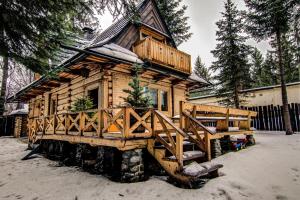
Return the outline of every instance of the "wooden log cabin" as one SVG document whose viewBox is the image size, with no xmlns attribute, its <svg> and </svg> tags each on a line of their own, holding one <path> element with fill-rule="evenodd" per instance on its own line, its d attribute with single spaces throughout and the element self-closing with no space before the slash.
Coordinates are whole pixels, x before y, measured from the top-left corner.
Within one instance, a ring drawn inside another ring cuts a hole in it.
<svg viewBox="0 0 300 200">
<path fill-rule="evenodd" d="M 44 75 L 8 99 L 9 103 L 20 101 L 29 103 L 28 129 L 30 142 L 35 143 L 39 141 L 54 141 L 75 144 L 87 144 L 94 147 L 107 147 L 116 149 L 122 153 L 121 161 L 122 165 L 121 169 L 122 179 L 126 181 L 140 180 L 143 175 L 142 171 L 132 171 L 132 166 L 144 164 L 143 160 L 128 164 L 128 155 L 142 158 L 140 149 L 149 152 L 168 173 L 178 181 L 189 184 L 200 177 L 211 175 L 217 170 L 219 166 L 209 167 L 204 164 L 202 172 L 190 174 L 188 164 L 195 161 L 199 162 L 211 159 L 210 146 L 210 140 L 224 136 L 228 130 L 229 116 L 244 116 L 240 123 L 243 130 L 235 133 L 253 134 L 250 128 L 251 117 L 256 114 L 248 111 L 215 107 L 214 108 L 186 103 L 189 89 L 209 84 L 204 80 L 191 74 L 191 56 L 178 50 L 166 23 L 160 14 L 155 1 L 151 0 L 144 0 L 137 6 L 140 17 L 139 22 L 132 22 L 128 16 L 119 20 L 100 34 L 95 34 L 86 42 L 76 47 L 72 46 L 65 46 L 70 55 L 60 63 L 56 69 L 57 77 L 53 78 Z M 132 77 L 132 67 L 133 63 L 139 63 L 143 68 L 141 75 L 141 83 L 151 94 L 153 104 L 152 108 L 134 108 L 125 106 L 122 97 L 126 96 L 122 89 L 129 89 L 128 85 Z M 219 135 L 206 127 L 196 117 L 209 112 L 218 113 L 218 130 L 222 130 Z M 94 104 L 94 109 L 83 112 L 70 112 L 72 106 L 77 98 L 89 95 Z M 143 132 L 136 132 L 137 127 L 145 127 Z M 139 109 L 143 109 L 143 112 L 138 112 Z M 130 121 L 134 118 L 134 124 Z M 51 143 L 47 145 L 59 145 Z"/>
</svg>

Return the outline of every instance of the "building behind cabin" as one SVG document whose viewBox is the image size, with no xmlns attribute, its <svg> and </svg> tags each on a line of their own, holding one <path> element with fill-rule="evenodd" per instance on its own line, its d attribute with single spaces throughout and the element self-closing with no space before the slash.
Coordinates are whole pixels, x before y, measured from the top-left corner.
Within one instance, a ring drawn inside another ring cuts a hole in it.
<svg viewBox="0 0 300 200">
<path fill-rule="evenodd" d="M 279 85 L 272 85 L 274 86 L 269 86 L 263 87 L 244 90 L 242 92 L 242 98 L 245 102 L 242 102 L 241 106 L 248 107 L 264 106 L 273 105 L 282 105 L 281 90 L 281 86 Z M 288 83 L 287 86 L 288 99 L 289 103 L 300 103 L 300 82 L 296 82 L 294 83 Z M 201 96 L 197 97 L 189 98 L 189 102 L 202 104 L 209 105 L 220 105 L 219 101 L 222 99 L 216 97 L 216 95 L 204 95 L 206 96 Z"/>
</svg>

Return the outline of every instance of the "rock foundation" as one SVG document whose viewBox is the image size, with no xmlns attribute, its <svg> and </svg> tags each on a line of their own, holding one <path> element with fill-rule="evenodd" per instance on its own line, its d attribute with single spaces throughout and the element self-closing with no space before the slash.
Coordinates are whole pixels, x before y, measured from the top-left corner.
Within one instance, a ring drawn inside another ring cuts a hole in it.
<svg viewBox="0 0 300 200">
<path fill-rule="evenodd" d="M 221 144 L 219 139 L 213 139 L 215 140 L 211 140 L 211 152 L 212 158 L 214 158 L 218 157 L 222 155 L 222 151 Z"/>
<path fill-rule="evenodd" d="M 144 180 L 144 169 L 143 154 L 142 149 L 136 149 L 134 150 L 124 151 L 122 155 L 121 174 L 121 181 L 124 182 L 136 182 Z"/>
</svg>

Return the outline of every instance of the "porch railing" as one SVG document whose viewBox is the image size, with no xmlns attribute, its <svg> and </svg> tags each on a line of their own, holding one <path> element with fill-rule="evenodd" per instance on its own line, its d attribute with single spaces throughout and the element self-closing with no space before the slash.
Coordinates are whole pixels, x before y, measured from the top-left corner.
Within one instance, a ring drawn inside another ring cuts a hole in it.
<svg viewBox="0 0 300 200">
<path fill-rule="evenodd" d="M 29 118 L 28 128 L 29 130 L 29 136 L 40 135 L 44 134 L 49 135 L 53 134 L 64 135 L 99 137 L 117 137 L 129 139 L 138 137 L 145 138 L 152 136 L 152 128 L 151 119 L 153 114 L 151 109 L 135 108 L 125 107 L 127 108 L 102 109 L 90 110 L 82 112 L 67 112 L 46 116 L 33 117 Z"/>
</svg>

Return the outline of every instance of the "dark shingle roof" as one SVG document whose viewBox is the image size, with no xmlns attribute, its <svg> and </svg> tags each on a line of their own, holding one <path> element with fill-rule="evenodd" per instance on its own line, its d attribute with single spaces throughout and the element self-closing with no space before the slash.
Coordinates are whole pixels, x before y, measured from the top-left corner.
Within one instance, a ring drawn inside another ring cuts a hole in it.
<svg viewBox="0 0 300 200">
<path fill-rule="evenodd" d="M 122 31 L 126 26 L 129 22 L 129 17 L 123 17 L 116 22 L 110 26 L 105 30 L 101 33 L 99 34 L 101 35 L 96 36 L 92 44 L 91 43 L 91 47 L 97 47 L 101 46 L 106 43 L 107 43 Z"/>
<path fill-rule="evenodd" d="M 134 14 L 133 13 L 123 17 L 114 23 L 101 33 L 97 36 L 96 36 L 94 40 L 90 46 L 91 48 L 94 47 L 98 47 L 103 45 L 109 42 L 119 34 L 131 21 Z M 149 0 L 142 0 L 136 7 L 138 13 L 142 13 L 144 8 L 144 7 Z M 171 36 L 171 34 L 168 29 L 167 25 L 161 15 L 160 11 L 158 10 L 158 12 L 164 23 L 170 35 Z M 170 38 L 175 48 L 176 45 L 172 37 Z M 159 32 L 161 31 L 154 29 L 156 28 L 151 27 L 148 25 L 145 26 L 147 26 Z M 153 2 L 155 7 L 158 9 L 155 1 L 151 1 Z M 146 25 L 145 24 L 141 22 L 140 23 L 144 25 Z M 165 33 L 161 33 L 164 34 L 165 36 Z"/>
<path fill-rule="evenodd" d="M 91 47 L 97 47 L 102 46 L 102 45 L 107 43 L 119 34 L 130 22 L 133 15 L 134 14 L 130 14 L 130 15 L 125 16 L 120 19 L 114 23 L 101 33 L 97 36 L 95 38 L 91 45 Z M 136 7 L 138 12 L 141 12 L 141 9 L 143 6 L 147 1 L 148 0 L 143 0 Z"/>
</svg>

